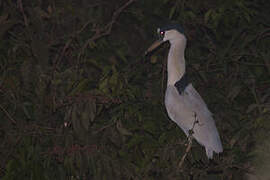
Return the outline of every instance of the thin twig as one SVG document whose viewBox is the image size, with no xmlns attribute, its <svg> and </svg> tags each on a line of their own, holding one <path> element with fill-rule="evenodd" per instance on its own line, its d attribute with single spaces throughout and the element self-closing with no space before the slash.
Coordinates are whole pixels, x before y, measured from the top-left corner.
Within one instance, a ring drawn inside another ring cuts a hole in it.
<svg viewBox="0 0 270 180">
<path fill-rule="evenodd" d="M 28 24 L 28 21 L 23 8 L 22 1 L 23 0 L 18 0 L 17 3 L 18 6 L 23 16 L 25 25 L 27 28 Z"/>
<path fill-rule="evenodd" d="M 93 134 L 97 134 L 102 131 L 105 130 L 105 129 L 110 127 L 114 125 L 116 123 L 114 122 L 111 123 L 93 132 Z"/>
<path fill-rule="evenodd" d="M 87 40 L 78 56 L 79 59 L 91 41 L 92 42 L 93 42 L 102 37 L 110 34 L 114 23 L 116 22 L 116 20 L 124 9 L 136 0 L 130 0 L 127 2 L 122 6 L 114 12 L 111 21 L 103 28 L 95 28 L 95 33 L 91 38 Z"/>
<path fill-rule="evenodd" d="M 57 55 L 54 62 L 54 68 L 55 70 L 59 61 L 60 63 L 60 61 L 63 57 L 66 50 L 67 49 L 68 49 L 73 39 L 71 37 L 65 44 L 60 54 L 61 55 L 57 54 Z"/>
<path fill-rule="evenodd" d="M 187 155 L 191 149 L 192 145 L 193 136 L 192 135 L 190 136 L 189 134 L 188 139 L 188 145 L 186 149 L 185 153 L 182 157 L 178 165 L 178 166 L 181 170 L 183 164 L 185 160 Z"/>
<path fill-rule="evenodd" d="M 8 112 L 0 105 L 0 107 L 2 110 L 10 120 L 12 123 L 17 124 L 16 122 Z"/>
<path fill-rule="evenodd" d="M 190 152 L 192 145 L 193 136 L 194 132 L 193 129 L 194 131 L 195 124 L 199 123 L 199 121 L 198 121 L 196 113 L 194 115 L 195 120 L 194 120 L 192 128 L 189 130 L 188 140 L 188 144 L 186 149 L 185 152 L 185 153 L 182 157 L 178 165 L 179 168 L 181 169 L 188 153 Z"/>
<path fill-rule="evenodd" d="M 130 4 L 137 0 L 130 0 L 112 14 L 114 15 L 113 16 L 112 19 L 103 29 L 99 28 L 94 28 L 95 33 L 94 36 L 87 40 L 78 56 L 80 58 L 86 48 L 90 42 L 92 42 L 100 38 L 109 34 L 110 34 L 113 24 L 114 24 L 122 11 Z M 57 53 L 56 57 L 54 59 L 55 66 L 57 65 L 57 61 L 58 63 L 62 58 L 66 50 L 67 49 L 68 49 L 73 39 L 73 35 L 65 44 L 61 52 L 62 53 Z M 81 29 L 76 32 L 76 34 L 80 34 L 91 22 L 92 21 L 89 21 L 85 23 Z M 20 1 L 22 0 L 17 0 Z"/>
</svg>

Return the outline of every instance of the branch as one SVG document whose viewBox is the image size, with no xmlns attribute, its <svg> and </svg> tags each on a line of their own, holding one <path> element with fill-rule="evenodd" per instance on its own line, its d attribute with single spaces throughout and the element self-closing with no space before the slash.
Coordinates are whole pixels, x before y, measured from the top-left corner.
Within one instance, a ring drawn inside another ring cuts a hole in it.
<svg viewBox="0 0 270 180">
<path fill-rule="evenodd" d="M 18 0 L 17 3 L 17 5 L 23 16 L 25 25 L 27 28 L 28 24 L 28 21 L 23 8 L 22 1 L 23 0 Z"/>
<path fill-rule="evenodd" d="M 16 122 L 8 112 L 0 105 L 0 107 L 2 110 L 10 120 L 13 124 L 16 124 Z"/>
<path fill-rule="evenodd" d="M 186 157 L 190 150 L 191 150 L 193 137 L 192 135 L 190 136 L 189 134 L 188 139 L 188 143 L 185 153 L 182 157 L 178 165 L 179 168 L 181 169 L 185 159 L 186 159 Z"/>
<path fill-rule="evenodd" d="M 188 143 L 185 153 L 182 157 L 178 165 L 179 168 L 181 169 L 184 162 L 188 153 L 190 152 L 192 145 L 193 136 L 194 132 L 193 129 L 194 131 L 195 124 L 199 123 L 199 121 L 198 121 L 196 113 L 195 113 L 194 117 L 195 119 L 193 123 L 193 125 L 191 129 L 189 131 L 188 139 Z"/>
<path fill-rule="evenodd" d="M 136 1 L 137 0 L 130 0 L 127 2 L 122 6 L 114 12 L 111 21 L 103 28 L 95 28 L 95 34 L 89 39 L 87 41 L 84 45 L 81 52 L 79 53 L 78 57 L 80 58 L 83 53 L 89 44 L 91 42 L 95 41 L 100 38 L 110 34 L 113 26 L 119 16 L 127 6 L 128 6 L 132 3 Z"/>
</svg>

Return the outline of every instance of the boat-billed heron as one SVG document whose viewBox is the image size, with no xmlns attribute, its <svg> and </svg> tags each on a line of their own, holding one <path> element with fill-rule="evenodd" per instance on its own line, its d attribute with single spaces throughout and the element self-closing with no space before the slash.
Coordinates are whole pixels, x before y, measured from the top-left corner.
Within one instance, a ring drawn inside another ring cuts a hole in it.
<svg viewBox="0 0 270 180">
<path fill-rule="evenodd" d="M 208 109 L 208 108 L 204 101 L 199 94 L 188 80 L 185 70 L 185 59 L 184 55 L 187 41 L 186 37 L 181 26 L 177 24 L 172 24 L 161 28 L 158 28 L 157 31 L 159 38 L 151 47 L 149 47 L 146 53 L 150 52 L 166 41 L 169 41 L 170 45 L 167 62 L 167 74 L 168 72 L 167 87 L 165 97 L 165 104 L 168 115 L 172 121 L 174 121 L 184 132 L 189 137 L 191 129 L 192 131 L 192 136 L 196 139 L 198 143 L 205 147 L 207 157 L 212 160 L 213 156 L 213 152 L 217 153 L 221 153 L 223 150 L 219 134 L 216 127 L 212 114 Z"/>
</svg>

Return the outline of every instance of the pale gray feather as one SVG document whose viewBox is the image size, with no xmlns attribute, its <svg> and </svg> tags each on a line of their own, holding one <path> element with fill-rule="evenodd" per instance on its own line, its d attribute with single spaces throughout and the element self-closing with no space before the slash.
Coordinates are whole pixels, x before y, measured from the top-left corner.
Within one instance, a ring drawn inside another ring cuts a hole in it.
<svg viewBox="0 0 270 180">
<path fill-rule="evenodd" d="M 223 150 L 219 135 L 211 112 L 209 111 L 207 106 L 197 91 L 193 88 L 192 84 L 181 84 L 181 80 L 184 76 L 185 72 L 185 60 L 184 55 L 186 44 L 186 38 L 184 34 L 179 30 L 178 26 L 169 26 L 169 29 L 167 28 L 163 31 L 157 31 L 159 32 L 163 42 L 169 41 L 171 46 L 168 55 L 168 63 L 167 61 L 168 74 L 167 87 L 165 97 L 165 103 L 167 111 L 169 116 L 184 132 L 188 137 L 189 133 L 189 130 L 193 130 L 194 133 L 192 135 L 199 143 L 205 147 L 206 153 L 208 158 L 213 158 L 213 152 L 219 153 L 223 151 Z M 177 89 L 175 85 L 178 81 L 181 85 L 185 86 L 183 93 L 181 90 Z M 153 49 L 152 47 L 157 47 L 155 42 L 154 45 L 148 49 Z M 195 123 L 196 120 L 199 123 Z M 171 28 L 177 28 L 175 29 L 170 29 Z"/>
<path fill-rule="evenodd" d="M 194 132 L 193 136 L 199 143 L 205 147 L 208 158 L 212 158 L 213 152 L 219 153 L 223 151 L 219 135 L 217 130 L 211 113 L 208 109 L 206 105 L 201 97 L 190 83 L 186 88 L 182 95 L 179 94 L 175 86 L 168 86 L 166 92 L 165 99 L 165 103 L 167 111 L 169 116 L 185 133 L 188 137 L 188 132 L 192 129 L 195 119 L 195 113 L 199 122 L 200 123 L 196 123 L 193 130 Z"/>
</svg>

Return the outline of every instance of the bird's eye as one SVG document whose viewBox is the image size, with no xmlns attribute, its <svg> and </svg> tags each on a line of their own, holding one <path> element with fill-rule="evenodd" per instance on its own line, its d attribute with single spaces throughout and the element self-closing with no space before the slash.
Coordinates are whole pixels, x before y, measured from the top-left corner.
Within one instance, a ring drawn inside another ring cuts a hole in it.
<svg viewBox="0 0 270 180">
<path fill-rule="evenodd" d="M 159 36 L 160 39 L 163 39 L 164 38 L 165 32 L 164 31 L 160 31 L 158 36 Z"/>
</svg>

